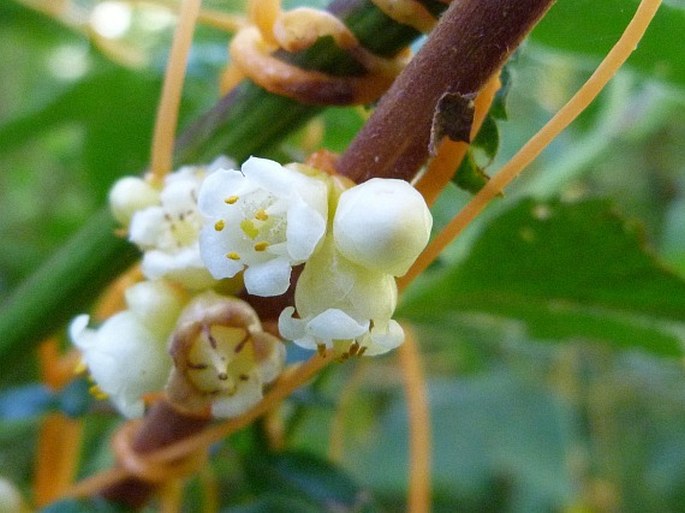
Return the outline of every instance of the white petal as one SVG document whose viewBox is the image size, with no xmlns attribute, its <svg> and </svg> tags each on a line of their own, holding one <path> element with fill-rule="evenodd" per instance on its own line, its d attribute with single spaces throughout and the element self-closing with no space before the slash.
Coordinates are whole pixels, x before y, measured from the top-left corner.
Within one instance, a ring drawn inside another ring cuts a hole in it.
<svg viewBox="0 0 685 513">
<path fill-rule="evenodd" d="M 340 310 L 330 308 L 312 319 L 307 324 L 306 331 L 313 336 L 324 341 L 355 339 L 369 330 L 369 322 L 359 322 Z"/>
<path fill-rule="evenodd" d="M 284 339 L 291 340 L 295 340 L 303 337 L 305 334 L 306 321 L 298 318 L 294 318 L 295 308 L 291 306 L 284 309 L 279 316 L 278 324 L 279 332 Z"/>
<path fill-rule="evenodd" d="M 82 351 L 87 349 L 96 342 L 95 331 L 87 328 L 90 317 L 85 314 L 81 314 L 73 319 L 69 326 L 69 336 L 73 343 Z"/>
<path fill-rule="evenodd" d="M 397 347 L 403 343 L 404 339 L 404 332 L 401 326 L 395 320 L 389 320 L 386 328 L 382 330 L 375 326 L 371 331 L 369 337 L 371 342 L 368 346 L 364 354 L 370 356 L 383 354 Z"/>
<path fill-rule="evenodd" d="M 339 249 L 347 258 L 360 265 L 397 276 L 404 275 L 428 242 L 432 223 L 432 217 L 422 196 L 409 184 L 403 180 L 375 178 L 344 191 L 340 197 L 335 216 L 333 229 L 335 241 Z"/>
<path fill-rule="evenodd" d="M 291 271 L 290 263 L 286 259 L 280 258 L 275 258 L 262 263 L 250 265 L 245 271 L 244 276 L 245 287 L 250 294 L 266 297 L 277 296 L 285 293 L 289 287 Z"/>
<path fill-rule="evenodd" d="M 249 380 L 241 383 L 235 394 L 229 397 L 224 396 L 212 402 L 212 414 L 218 418 L 232 418 L 240 415 L 259 402 L 263 398 L 262 389 L 262 385 L 257 376 L 251 374 Z"/>
<path fill-rule="evenodd" d="M 288 252 L 294 263 L 301 263 L 310 257 L 317 245 L 321 241 L 326 229 L 326 219 L 318 212 L 304 203 L 301 203 L 289 209 L 287 216 L 287 223 L 286 236 Z"/>
<path fill-rule="evenodd" d="M 247 178 L 257 186 L 276 196 L 280 197 L 287 196 L 293 187 L 293 180 L 298 174 L 282 166 L 277 162 L 267 159 L 252 156 L 240 167 Z"/>
<path fill-rule="evenodd" d="M 213 218 L 219 218 L 226 214 L 230 209 L 225 202 L 226 198 L 233 196 L 241 196 L 254 190 L 254 185 L 249 182 L 240 171 L 234 170 L 219 170 L 207 176 L 200 188 L 198 195 L 198 208 L 203 215 Z"/>
<path fill-rule="evenodd" d="M 221 232 L 217 232 L 213 226 L 204 226 L 200 234 L 200 239 L 199 246 L 201 258 L 207 268 L 214 278 L 219 279 L 232 277 L 244 269 L 244 264 L 240 261 L 227 258 L 225 254 L 236 249 L 230 247 L 230 242 Z"/>
<path fill-rule="evenodd" d="M 129 240 L 133 242 L 144 249 L 155 246 L 162 236 L 166 228 L 165 213 L 161 207 L 151 207 L 137 212 L 133 215 L 129 229 Z"/>
</svg>

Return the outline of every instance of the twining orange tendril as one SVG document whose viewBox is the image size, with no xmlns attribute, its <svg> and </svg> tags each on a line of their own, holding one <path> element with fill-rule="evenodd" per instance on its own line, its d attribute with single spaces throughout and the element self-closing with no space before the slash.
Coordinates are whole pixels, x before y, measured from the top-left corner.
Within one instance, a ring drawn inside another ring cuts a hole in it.
<svg viewBox="0 0 685 513">
<path fill-rule="evenodd" d="M 183 0 L 180 7 L 179 20 L 174 34 L 168 63 L 153 135 L 150 175 L 151 180 L 159 182 L 173 168 L 173 150 L 180 102 L 187 62 L 195 26 L 200 10 L 201 0 Z"/>
<path fill-rule="evenodd" d="M 83 427 L 80 421 L 56 412 L 47 414 L 42 420 L 38 437 L 34 483 L 34 498 L 37 506 L 44 506 L 61 496 L 71 484 L 76 473 L 83 434 Z M 39 346 L 38 355 L 43 383 L 53 390 L 60 390 L 74 378 L 74 369 L 80 358 L 79 352 L 71 351 L 62 356 L 57 339 L 51 337 Z"/>
<path fill-rule="evenodd" d="M 308 8 L 299 8 L 286 12 L 280 11 L 280 2 L 276 0 L 253 0 L 248 5 L 249 17 L 255 26 L 243 28 L 233 39 L 230 48 L 232 64 L 253 81 L 270 92 L 296 99 L 302 103 L 322 105 L 331 104 L 345 105 L 370 103 L 378 98 L 387 89 L 406 62 L 406 54 L 402 53 L 393 59 L 379 57 L 366 50 L 343 22 L 329 12 Z M 337 46 L 351 54 L 367 72 L 364 76 L 340 77 L 317 71 L 306 70 L 275 57 L 272 53 L 279 49 L 297 53 L 308 48 L 323 36 L 331 36 Z"/>
<path fill-rule="evenodd" d="M 420 32 L 425 33 L 430 32 L 437 22 L 436 18 L 419 2 L 415 0 L 371 0 L 374 5 L 389 17 L 398 23 L 409 26 Z"/>
<path fill-rule="evenodd" d="M 527 142 L 471 200 L 427 247 L 406 275 L 397 280 L 399 287 L 403 288 L 426 269 L 437 257 L 486 206 L 493 199 L 498 196 L 509 183 L 520 174 L 525 167 L 532 162 L 553 139 L 557 136 L 593 101 L 635 49 L 658 9 L 662 0 L 642 0 L 633 18 L 626 28 L 621 37 L 588 80 L 578 91 L 541 130 Z"/>
<path fill-rule="evenodd" d="M 200 486 L 201 486 L 203 501 L 201 513 L 218 513 L 220 508 L 219 499 L 219 490 L 218 481 L 211 466 L 205 466 L 199 473 Z"/>
<path fill-rule="evenodd" d="M 411 330 L 405 325 L 406 341 L 398 348 L 398 355 L 404 379 L 404 385 L 407 404 L 409 428 L 409 485 L 407 510 L 411 513 L 429 513 L 431 506 L 431 428 L 426 385 L 422 367 L 420 353 L 414 336 Z"/>
<path fill-rule="evenodd" d="M 440 193 L 446 186 L 452 178 L 459 165 L 468 151 L 469 144 L 461 141 L 454 141 L 445 137 L 438 147 L 437 153 L 430 161 L 425 171 L 415 183 L 415 188 L 422 194 L 428 205 L 433 205 Z M 479 92 L 475 100 L 475 108 L 473 124 L 471 130 L 471 141 L 475 138 L 488 112 L 500 85 L 499 75 L 497 73 L 488 81 Z"/>
<path fill-rule="evenodd" d="M 246 25 L 246 19 L 242 16 L 209 9 L 201 9 L 197 19 L 198 23 L 231 33 L 236 32 Z"/>
<path fill-rule="evenodd" d="M 329 440 L 329 448 L 328 455 L 332 462 L 340 462 L 344 454 L 345 428 L 346 420 L 350 419 L 349 412 L 359 387 L 365 374 L 366 366 L 366 360 L 361 360 L 356 363 L 356 367 L 341 392 L 336 410 L 331 421 Z"/>
<path fill-rule="evenodd" d="M 88 478 L 78 483 L 64 494 L 69 497 L 82 497 L 96 494 L 101 490 L 107 488 L 132 475 L 144 475 L 148 478 L 161 480 L 176 477 L 178 471 L 174 469 L 175 461 L 193 455 L 198 451 L 203 451 L 212 444 L 249 425 L 262 415 L 271 410 L 298 388 L 312 378 L 333 361 L 332 351 L 326 351 L 323 355 L 317 354 L 304 363 L 284 373 L 271 390 L 267 393 L 262 401 L 239 417 L 213 426 L 197 434 L 155 451 L 143 454 L 135 453 L 130 460 L 122 461 L 123 465 Z M 139 425 L 136 421 L 125 426 L 118 436 L 123 438 L 116 442 L 123 445 Z M 183 466 L 181 475 L 192 467 L 192 461 L 187 461 Z"/>
<path fill-rule="evenodd" d="M 136 451 L 133 446 L 133 440 L 143 422 L 143 420 L 126 422 L 116 433 L 112 440 L 112 445 L 119 464 L 127 470 L 129 474 L 151 483 L 163 483 L 171 479 L 187 477 L 199 471 L 205 465 L 207 456 L 206 451 L 196 451 L 181 459 L 166 462 L 154 461 L 146 457 L 146 454 Z"/>
<path fill-rule="evenodd" d="M 182 481 L 179 479 L 173 479 L 164 482 L 158 493 L 160 505 L 159 513 L 177 513 L 181 511 L 183 492 Z"/>
</svg>

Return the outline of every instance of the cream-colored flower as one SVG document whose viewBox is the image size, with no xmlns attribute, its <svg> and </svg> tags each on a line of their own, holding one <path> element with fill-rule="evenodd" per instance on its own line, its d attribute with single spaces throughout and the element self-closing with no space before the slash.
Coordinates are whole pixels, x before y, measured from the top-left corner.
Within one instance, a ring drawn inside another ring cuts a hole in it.
<svg viewBox="0 0 685 513">
<path fill-rule="evenodd" d="M 328 235 L 321 248 L 308 260 L 298 281 L 295 294 L 295 308 L 287 307 L 279 317 L 279 330 L 282 336 L 305 348 L 313 349 L 321 346 L 341 348 L 346 353 L 350 347 L 354 354 L 376 355 L 384 353 L 400 345 L 404 338 L 403 329 L 392 318 L 397 302 L 397 288 L 392 275 L 363 267 L 349 260 L 337 250 L 333 237 Z"/>
<path fill-rule="evenodd" d="M 242 165 L 241 170 L 221 170 L 209 176 L 200 190 L 199 207 L 206 220 L 200 236 L 200 251 L 205 264 L 215 278 L 232 277 L 243 270 L 246 290 L 253 295 L 272 296 L 283 294 L 289 286 L 292 266 L 306 261 L 315 250 L 326 230 L 328 206 L 327 197 L 328 186 L 324 180 L 301 173 L 270 160 L 252 157 Z"/>
<path fill-rule="evenodd" d="M 163 281 L 139 283 L 127 289 L 125 295 L 128 309 L 109 317 L 98 329 L 88 328 L 89 315 L 78 315 L 70 325 L 69 331 L 72 341 L 82 352 L 83 360 L 100 391 L 107 395 L 118 409 L 127 417 L 140 417 L 144 412 L 143 396 L 147 393 L 163 389 L 172 364 L 166 349 L 168 337 L 174 328 L 184 300 L 179 292 Z"/>
<path fill-rule="evenodd" d="M 364 267 L 396 276 L 404 275 L 427 244 L 432 226 L 432 217 L 423 197 L 408 183 L 402 180 L 375 178 L 344 191 L 340 196 L 333 223 L 333 231 L 335 242 L 340 252 L 350 260 Z"/>
<path fill-rule="evenodd" d="M 167 387 L 167 395 L 176 406 L 191 411 L 209 407 L 214 416 L 225 418 L 238 416 L 261 400 L 263 396 L 263 388 L 277 377 L 283 368 L 285 357 L 285 348 L 280 339 L 264 331 L 254 310 L 244 301 L 207 292 L 192 300 L 181 315 L 177 329 L 172 337 L 171 350 L 175 366 Z"/>
<path fill-rule="evenodd" d="M 130 177 L 123 178 L 115 185 L 110 195 L 110 203 L 114 216 L 128 226 L 129 239 L 143 251 L 142 272 L 149 279 L 168 278 L 190 288 L 199 289 L 212 286 L 215 282 L 205 267 L 200 257 L 198 241 L 201 221 L 197 206 L 198 191 L 202 182 L 208 174 L 223 166 L 232 165 L 231 160 L 221 157 L 209 166 L 186 166 L 166 176 L 161 189 L 156 189 L 142 179 Z"/>
</svg>

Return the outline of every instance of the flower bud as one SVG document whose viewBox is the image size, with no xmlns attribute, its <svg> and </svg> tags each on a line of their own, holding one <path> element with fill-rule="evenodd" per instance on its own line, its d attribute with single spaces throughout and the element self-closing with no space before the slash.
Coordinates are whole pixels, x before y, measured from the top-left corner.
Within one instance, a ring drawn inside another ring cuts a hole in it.
<svg viewBox="0 0 685 513">
<path fill-rule="evenodd" d="M 340 196 L 333 224 L 334 239 L 339 250 L 346 258 L 359 265 L 396 276 L 404 275 L 427 244 L 432 226 L 432 217 L 422 196 L 408 183 L 402 180 L 374 178 L 368 181 L 344 191 Z"/>
<path fill-rule="evenodd" d="M 159 191 L 147 182 L 139 177 L 123 177 L 116 182 L 110 191 L 109 196 L 110 209 L 115 219 L 124 226 L 128 226 L 135 212 L 151 206 L 157 204 L 159 200 Z"/>
</svg>

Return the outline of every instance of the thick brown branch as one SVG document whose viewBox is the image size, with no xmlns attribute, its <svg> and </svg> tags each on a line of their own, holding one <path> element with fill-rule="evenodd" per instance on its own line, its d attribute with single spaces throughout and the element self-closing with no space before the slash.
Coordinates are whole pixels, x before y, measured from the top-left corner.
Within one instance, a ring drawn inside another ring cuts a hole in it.
<svg viewBox="0 0 685 513">
<path fill-rule="evenodd" d="M 339 172 L 359 183 L 373 177 L 391 177 L 411 180 L 428 158 L 431 126 L 437 102 L 446 93 L 467 94 L 477 92 L 494 72 L 498 70 L 535 24 L 552 4 L 554 0 L 454 0 L 427 41 L 380 102 L 377 109 L 338 162 Z"/>
</svg>

